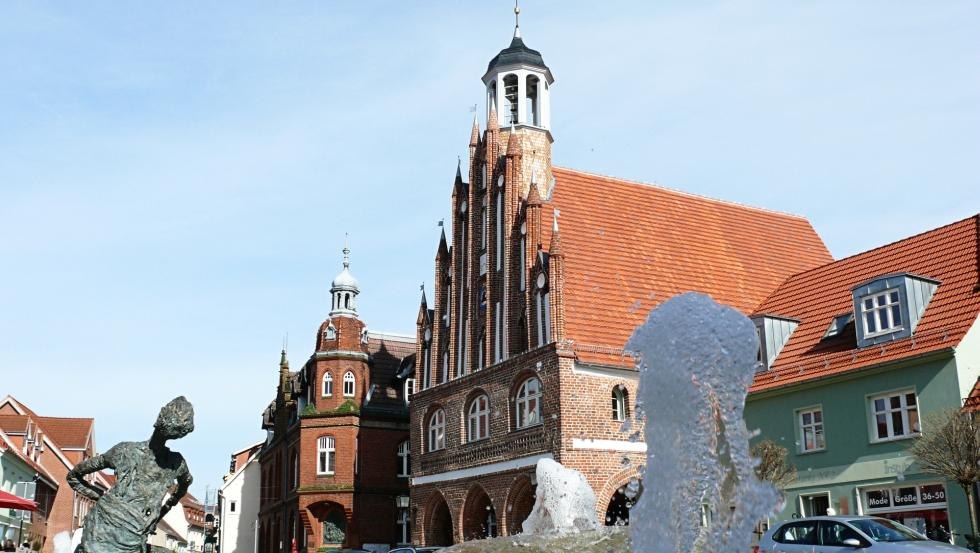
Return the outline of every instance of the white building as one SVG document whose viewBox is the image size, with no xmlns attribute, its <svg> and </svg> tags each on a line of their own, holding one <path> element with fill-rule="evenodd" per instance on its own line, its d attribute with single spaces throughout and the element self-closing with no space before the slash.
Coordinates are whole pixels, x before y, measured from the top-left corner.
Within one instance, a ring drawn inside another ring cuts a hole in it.
<svg viewBox="0 0 980 553">
<path fill-rule="evenodd" d="M 219 537 L 219 548 L 222 553 L 254 553 L 256 549 L 257 518 L 259 509 L 260 491 L 260 469 L 258 461 L 258 454 L 263 444 L 259 443 L 232 454 L 231 469 L 219 491 L 218 507 Z"/>
</svg>

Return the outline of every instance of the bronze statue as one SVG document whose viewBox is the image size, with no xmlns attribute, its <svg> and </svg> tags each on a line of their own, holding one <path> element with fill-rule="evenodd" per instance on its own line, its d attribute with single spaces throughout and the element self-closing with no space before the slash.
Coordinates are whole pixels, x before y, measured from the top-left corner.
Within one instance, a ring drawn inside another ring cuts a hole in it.
<svg viewBox="0 0 980 553">
<path fill-rule="evenodd" d="M 80 549 L 87 553 L 145 553 L 147 549 L 147 537 L 154 532 L 157 524 L 170 509 L 175 506 L 186 493 L 193 479 L 182 456 L 166 447 L 166 440 L 182 438 L 194 430 L 193 406 L 181 395 L 162 407 L 154 426 L 153 434 L 148 441 L 119 443 L 106 452 L 79 463 L 67 475 L 67 482 L 78 494 L 98 502 L 85 519 Z M 116 477 L 116 484 L 104 494 L 82 477 L 105 468 L 114 469 Z"/>
</svg>

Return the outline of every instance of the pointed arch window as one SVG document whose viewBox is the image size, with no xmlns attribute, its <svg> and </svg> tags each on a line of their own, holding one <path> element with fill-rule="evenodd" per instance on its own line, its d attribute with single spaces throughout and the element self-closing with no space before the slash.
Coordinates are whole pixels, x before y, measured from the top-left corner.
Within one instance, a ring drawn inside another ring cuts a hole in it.
<svg viewBox="0 0 980 553">
<path fill-rule="evenodd" d="M 623 422 L 629 417 L 628 392 L 622 385 L 620 385 L 613 388 L 611 396 L 612 402 L 612 415 L 614 421 Z"/>
<path fill-rule="evenodd" d="M 519 388 L 515 400 L 515 405 L 516 425 L 518 429 L 532 426 L 542 423 L 540 402 L 542 397 L 540 380 L 534 376 L 524 381 Z"/>
<path fill-rule="evenodd" d="M 485 365 L 486 337 L 482 333 L 478 341 L 477 352 L 477 359 L 476 370 L 484 369 Z"/>
<path fill-rule="evenodd" d="M 428 451 L 432 452 L 445 448 L 445 435 L 446 417 L 444 409 L 437 409 L 430 417 L 428 425 Z"/>
<path fill-rule="evenodd" d="M 355 378 L 351 371 L 347 371 L 343 378 L 343 393 L 344 397 L 355 397 Z"/>
<path fill-rule="evenodd" d="M 484 393 L 471 400 L 467 413 L 467 443 L 489 438 L 489 418 L 490 412 L 489 403 L 489 399 Z"/>
<path fill-rule="evenodd" d="M 503 205 L 504 199 L 502 190 L 499 190 L 497 194 L 496 207 L 496 233 L 495 237 L 496 263 L 496 268 L 498 272 L 502 270 L 503 262 L 502 258 L 503 246 Z"/>
<path fill-rule="evenodd" d="M 322 397 L 331 397 L 333 392 L 333 381 L 331 373 L 327 372 L 323 374 L 322 383 Z"/>
<path fill-rule="evenodd" d="M 444 383 L 448 381 L 449 363 L 449 357 L 448 352 L 444 352 L 443 354 L 441 376 L 440 383 Z"/>
<path fill-rule="evenodd" d="M 318 439 L 318 454 L 317 475 L 331 475 L 335 473 L 335 459 L 336 455 L 335 444 L 335 439 L 331 436 L 323 436 Z"/>
</svg>

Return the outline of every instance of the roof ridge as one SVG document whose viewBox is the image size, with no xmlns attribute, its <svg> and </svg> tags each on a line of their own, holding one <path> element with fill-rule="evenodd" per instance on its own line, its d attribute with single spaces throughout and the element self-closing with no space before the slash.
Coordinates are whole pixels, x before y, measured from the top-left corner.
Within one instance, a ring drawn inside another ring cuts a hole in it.
<svg viewBox="0 0 980 553">
<path fill-rule="evenodd" d="M 381 339 L 389 339 L 397 341 L 415 342 L 415 338 L 413 335 L 391 332 L 368 330 L 368 336 L 371 337 Z"/>
<path fill-rule="evenodd" d="M 657 189 L 689 197 L 732 206 L 778 215 L 791 217 L 803 220 L 809 222 L 809 219 L 803 215 L 756 206 L 730 200 L 726 200 L 709 196 L 686 191 L 662 185 L 655 182 L 651 183 L 609 175 L 565 167 L 558 166 L 554 166 L 554 169 L 573 172 L 581 174 L 613 180 L 634 185 Z"/>
<path fill-rule="evenodd" d="M 949 227 L 961 224 L 972 219 L 977 220 L 978 231 L 980 231 L 980 212 L 962 219 L 895 240 L 891 242 L 881 245 L 837 259 L 827 263 L 792 275 L 788 277 L 770 295 L 770 297 L 776 293 L 782 286 L 791 280 L 806 274 L 821 270 L 829 266 L 877 251 L 933 233 L 940 231 Z M 764 301 L 759 303 L 760 306 L 770 299 L 768 296 Z"/>
</svg>

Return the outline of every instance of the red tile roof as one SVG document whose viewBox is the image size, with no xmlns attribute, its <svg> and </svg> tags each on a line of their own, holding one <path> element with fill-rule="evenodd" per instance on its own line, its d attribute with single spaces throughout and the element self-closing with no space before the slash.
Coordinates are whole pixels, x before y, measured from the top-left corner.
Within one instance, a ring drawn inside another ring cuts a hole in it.
<svg viewBox="0 0 980 553">
<path fill-rule="evenodd" d="M 748 314 L 789 276 L 831 262 L 833 257 L 806 218 L 698 196 L 674 190 L 556 167 L 554 192 L 543 213 L 543 244 L 550 244 L 552 217 L 547 208 L 560 209 L 559 226 L 565 261 L 565 313 L 567 338 L 574 341 L 578 359 L 589 362 L 633 365 L 620 355 L 625 342 L 653 307 L 679 293 L 697 291 L 709 294 L 714 299 Z"/>
<path fill-rule="evenodd" d="M 94 424 L 94 418 L 39 417 L 35 419 L 46 435 L 63 449 L 70 448 L 84 448 L 88 445 Z"/>
<path fill-rule="evenodd" d="M 976 412 L 980 411 L 980 378 L 978 378 L 969 396 L 965 400 L 964 405 L 964 409 L 968 411 Z"/>
<path fill-rule="evenodd" d="M 791 277 L 760 305 L 756 312 L 787 316 L 801 321 L 769 371 L 757 375 L 750 393 L 868 367 L 903 358 L 921 355 L 956 346 L 977 319 L 980 309 L 978 258 L 980 216 L 975 216 L 897 242 L 849 257 Z M 858 349 L 854 339 L 826 341 L 822 339 L 835 316 L 853 311 L 851 288 L 881 275 L 906 272 L 939 280 L 939 285 L 912 337 L 877 346 Z"/>
<path fill-rule="evenodd" d="M 45 478 L 44 479 L 52 489 L 57 489 L 59 486 L 57 479 L 41 465 L 22 453 L 17 447 L 15 443 L 8 437 L 2 428 L 0 428 L 0 451 L 6 451 L 12 454 Z"/>
<path fill-rule="evenodd" d="M 4 414 L 0 416 L 0 430 L 9 433 L 22 433 L 26 431 L 28 419 L 27 415 L 12 415 Z"/>
</svg>

